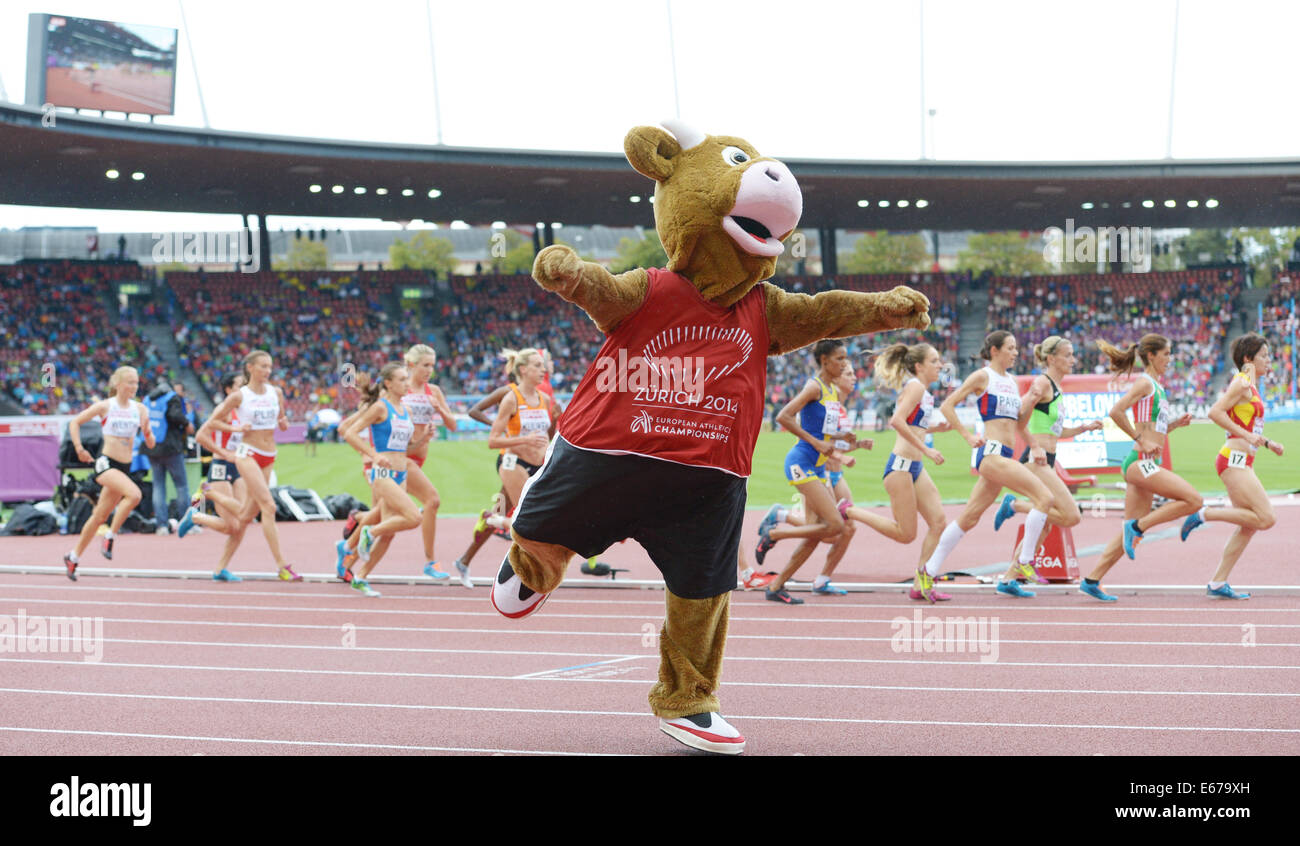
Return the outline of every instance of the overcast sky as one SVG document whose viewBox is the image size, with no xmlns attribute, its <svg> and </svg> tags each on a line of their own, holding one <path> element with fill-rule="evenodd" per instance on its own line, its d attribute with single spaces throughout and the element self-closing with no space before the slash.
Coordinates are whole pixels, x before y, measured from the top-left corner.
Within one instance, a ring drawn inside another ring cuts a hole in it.
<svg viewBox="0 0 1300 846">
<path fill-rule="evenodd" d="M 212 129 L 372 141 L 492 147 L 620 152 L 626 129 L 678 113 L 707 132 L 741 135 L 773 157 L 905 160 L 928 156 L 948 160 L 1128 160 L 1166 157 L 1173 70 L 1173 158 L 1297 157 L 1300 113 L 1291 101 L 1300 5 L 1282 0 L 1181 0 L 1174 62 L 1175 0 L 1102 0 L 1086 3 L 924 1 L 903 2 L 653 0 L 431 1 L 441 127 L 435 116 L 434 75 L 425 0 L 367 0 L 363 3 L 315 4 L 267 0 L 156 0 L 0 0 L 0 81 L 10 101 L 24 101 L 28 13 L 41 12 L 178 28 L 176 114 L 159 122 L 203 127 L 198 84 Z M 95 225 L 105 232 L 237 227 L 238 218 L 0 206 L 0 225 Z M 319 225 L 318 221 L 271 217 L 272 228 Z M 326 225 L 380 228 L 381 222 L 332 220 Z"/>
</svg>

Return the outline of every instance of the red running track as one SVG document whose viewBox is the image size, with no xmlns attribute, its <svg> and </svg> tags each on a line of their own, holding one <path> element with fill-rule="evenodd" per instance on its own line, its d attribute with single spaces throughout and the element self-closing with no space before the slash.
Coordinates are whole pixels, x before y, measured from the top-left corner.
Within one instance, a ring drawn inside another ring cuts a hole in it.
<svg viewBox="0 0 1300 846">
<path fill-rule="evenodd" d="M 368 599 L 338 583 L 254 581 L 228 586 L 199 579 L 95 578 L 97 551 L 76 584 L 59 575 L 0 574 L 0 643 L 6 619 L 74 617 L 102 619 L 102 653 L 88 661 L 68 641 L 21 653 L 10 640 L 0 657 L 0 752 L 7 754 L 161 755 L 206 754 L 698 754 L 661 734 L 645 700 L 656 673 L 663 598 L 658 590 L 560 590 L 536 617 L 511 622 L 493 612 L 484 587 L 381 584 L 382 598 Z M 988 588 L 933 607 L 891 591 L 809 599 L 797 608 L 764 601 L 758 593 L 735 593 L 721 698 L 724 712 L 749 739 L 747 754 L 1298 754 L 1300 749 L 1300 613 L 1294 594 L 1264 594 L 1242 603 L 1138 589 L 1106 607 L 1076 593 L 1043 594 L 1031 601 L 998 597 Z M 1204 583 L 1204 568 L 1168 559 L 1186 549 L 1173 541 L 1150 540 L 1114 572 L 1128 583 Z M 175 555 L 190 539 L 124 536 L 114 566 L 134 555 L 153 565 L 204 571 L 219 541 L 210 534 L 194 539 L 194 555 Z M 894 551 L 862 531 L 844 562 L 845 582 L 903 576 L 882 560 L 914 564 L 915 548 Z M 1003 539 L 982 526 L 964 540 L 953 566 L 1005 560 L 1015 525 Z M 945 651 L 906 652 L 926 641 L 902 637 L 920 614 L 922 637 L 930 619 L 976 623 L 969 639 L 930 640 Z M 1250 561 L 1262 582 L 1294 584 L 1294 558 L 1280 558 Z M 324 548 L 339 525 L 283 525 L 286 538 Z M 1109 536 L 1118 520 L 1086 520 L 1075 537 L 1080 547 Z M 601 557 L 650 574 L 639 547 L 629 543 Z M 59 554 L 68 538 L 0 541 L 5 558 L 39 544 Z M 1223 526 L 1198 531 L 1202 555 L 1216 558 Z M 475 570 L 487 577 L 506 545 L 491 540 Z M 266 554 L 262 539 L 250 535 L 243 558 Z M 466 529 L 447 520 L 448 544 Z M 768 564 L 785 561 L 780 544 Z"/>
</svg>

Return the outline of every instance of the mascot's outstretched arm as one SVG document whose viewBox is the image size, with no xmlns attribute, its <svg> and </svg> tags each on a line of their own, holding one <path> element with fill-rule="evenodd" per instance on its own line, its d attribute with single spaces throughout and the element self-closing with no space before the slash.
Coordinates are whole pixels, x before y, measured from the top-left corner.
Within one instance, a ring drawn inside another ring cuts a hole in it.
<svg viewBox="0 0 1300 846">
<path fill-rule="evenodd" d="M 766 313 L 771 342 L 768 355 L 781 355 L 826 338 L 842 338 L 891 329 L 907 328 L 924 329 L 930 325 L 928 312 L 929 300 L 924 294 L 903 286 L 884 292 L 829 291 L 813 295 L 789 293 L 770 283 L 765 283 Z"/>
<path fill-rule="evenodd" d="M 602 332 L 607 334 L 643 303 L 648 287 L 648 275 L 644 269 L 634 269 L 619 275 L 614 275 L 597 263 L 583 261 L 570 247 L 563 245 L 552 245 L 539 252 L 534 262 L 533 277 L 545 289 L 582 308 Z"/>
</svg>

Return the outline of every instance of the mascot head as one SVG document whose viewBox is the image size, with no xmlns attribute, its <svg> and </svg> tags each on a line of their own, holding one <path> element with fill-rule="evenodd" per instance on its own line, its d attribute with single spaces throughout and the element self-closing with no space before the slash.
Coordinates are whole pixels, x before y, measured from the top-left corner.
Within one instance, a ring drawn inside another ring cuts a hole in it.
<svg viewBox="0 0 1300 846">
<path fill-rule="evenodd" d="M 793 233 L 802 213 L 802 197 L 798 184 L 787 167 L 779 161 L 764 157 L 744 139 L 727 136 L 708 136 L 677 120 L 664 120 L 666 130 L 655 127 L 636 127 L 625 137 L 625 153 L 634 170 L 656 181 L 654 208 L 656 228 L 669 260 L 669 269 L 688 277 L 706 299 L 726 307 L 740 300 L 755 284 L 774 275 L 777 257 L 784 252 L 783 242 Z"/>
</svg>

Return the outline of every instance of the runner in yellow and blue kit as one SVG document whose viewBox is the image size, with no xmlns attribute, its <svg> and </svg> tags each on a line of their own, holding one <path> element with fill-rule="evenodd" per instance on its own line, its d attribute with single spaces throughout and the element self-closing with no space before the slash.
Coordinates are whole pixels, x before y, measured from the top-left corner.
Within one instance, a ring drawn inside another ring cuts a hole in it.
<svg viewBox="0 0 1300 846">
<path fill-rule="evenodd" d="M 762 564 L 767 553 L 778 540 L 797 537 L 803 540 L 784 570 L 768 588 L 765 595 L 767 599 L 800 605 L 802 600 L 791 597 L 783 585 L 807 559 L 819 542 L 834 543 L 846 530 L 846 524 L 839 512 L 828 484 L 826 460 L 836 448 L 834 442 L 837 436 L 851 443 L 856 440 L 852 433 L 839 433 L 839 397 L 833 383 L 848 365 L 847 351 L 841 341 L 825 340 L 815 344 L 813 353 L 818 372 L 778 415 L 778 423 L 800 439 L 785 458 L 785 476 L 802 496 L 807 524 L 802 526 L 772 525 L 766 519 L 759 529 L 760 539 L 755 556 L 758 564 Z M 816 592 L 830 594 L 842 593 L 827 581 Z"/>
</svg>

